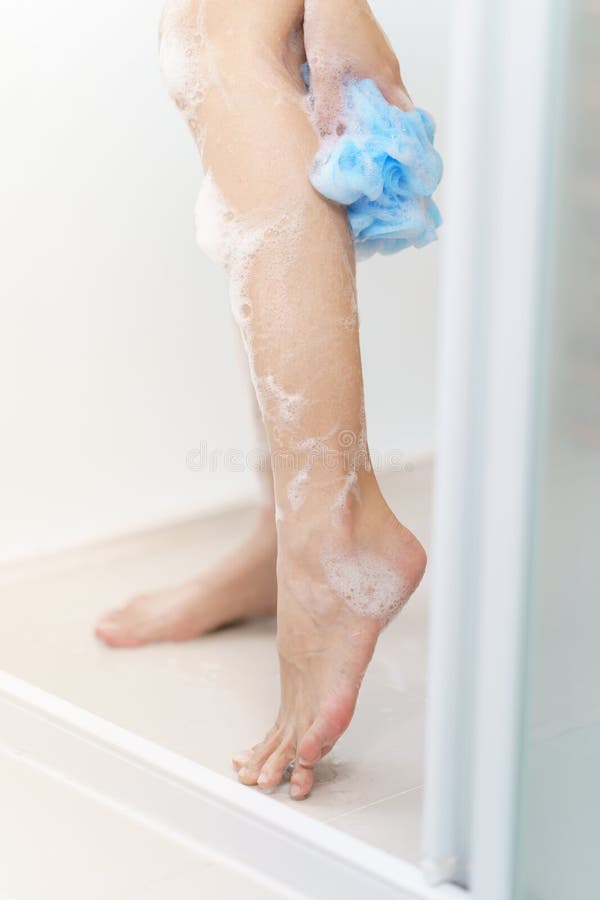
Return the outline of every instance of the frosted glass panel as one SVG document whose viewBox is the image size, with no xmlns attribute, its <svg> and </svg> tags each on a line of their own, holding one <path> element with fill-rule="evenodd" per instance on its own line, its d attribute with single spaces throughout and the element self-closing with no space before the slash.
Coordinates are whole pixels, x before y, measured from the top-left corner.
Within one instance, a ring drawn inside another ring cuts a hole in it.
<svg viewBox="0 0 600 900">
<path fill-rule="evenodd" d="M 523 731 L 519 826 L 515 894 L 516 900 L 586 900 L 600 896 L 600 565 L 600 91 L 600 5 L 589 0 L 556 3 L 558 53 L 550 119 L 548 220 L 544 251 L 545 269 L 540 335 L 540 416 L 536 426 L 537 449 L 533 509 L 533 543 Z"/>
</svg>

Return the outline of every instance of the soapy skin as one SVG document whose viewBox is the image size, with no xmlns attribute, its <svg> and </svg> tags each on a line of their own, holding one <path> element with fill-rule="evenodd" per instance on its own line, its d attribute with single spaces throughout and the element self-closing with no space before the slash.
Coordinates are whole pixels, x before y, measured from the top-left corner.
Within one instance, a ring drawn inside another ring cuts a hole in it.
<svg viewBox="0 0 600 900">
<path fill-rule="evenodd" d="M 395 96 L 405 109 L 413 108 L 393 65 L 381 71 L 382 58 L 396 59 L 366 4 L 357 0 L 306 0 L 168 0 L 161 24 L 161 58 L 166 84 L 196 141 L 206 176 L 196 214 L 200 244 L 229 272 L 232 313 L 239 326 L 272 463 L 270 485 L 254 536 L 224 566 L 173 592 L 148 595 L 105 617 L 96 630 L 105 641 L 117 646 L 191 637 L 221 623 L 274 610 L 276 593 L 281 699 L 274 726 L 260 743 L 233 758 L 241 783 L 273 789 L 293 764 L 289 791 L 295 800 L 307 797 L 313 786 L 315 765 L 334 745 L 351 721 L 362 679 L 382 629 L 416 589 L 425 568 L 425 554 L 416 537 L 396 519 L 383 498 L 370 463 L 366 433 L 357 313 L 354 244 L 345 209 L 317 193 L 307 177 L 323 138 L 339 114 L 340 68 L 375 80 L 388 100 Z M 306 59 L 315 75 L 312 106 L 299 70 Z M 345 35 L 337 26 L 343 10 L 361 26 Z M 319 56 L 329 47 L 329 63 Z"/>
<path fill-rule="evenodd" d="M 355 80 L 372 79 L 377 85 L 387 102 L 407 112 L 413 108 L 413 103 L 403 82 L 398 59 L 366 0 L 306 0 L 304 7 L 304 39 L 307 60 L 311 74 L 317 126 L 321 135 L 339 133 L 340 126 L 344 126 L 341 113 L 343 108 L 342 89 L 345 79 L 349 76 Z"/>
</svg>

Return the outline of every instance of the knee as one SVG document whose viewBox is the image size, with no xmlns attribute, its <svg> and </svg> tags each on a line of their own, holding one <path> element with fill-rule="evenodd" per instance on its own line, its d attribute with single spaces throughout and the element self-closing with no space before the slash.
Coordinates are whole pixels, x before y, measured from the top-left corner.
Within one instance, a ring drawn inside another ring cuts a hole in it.
<svg viewBox="0 0 600 900">
<path fill-rule="evenodd" d="M 161 69 L 168 92 L 178 107 L 185 113 L 191 116 L 205 97 L 210 81 L 209 63 L 207 57 L 207 42 L 203 24 L 204 10 L 204 0 L 167 0 L 163 9 L 159 29 L 159 52 Z"/>
</svg>

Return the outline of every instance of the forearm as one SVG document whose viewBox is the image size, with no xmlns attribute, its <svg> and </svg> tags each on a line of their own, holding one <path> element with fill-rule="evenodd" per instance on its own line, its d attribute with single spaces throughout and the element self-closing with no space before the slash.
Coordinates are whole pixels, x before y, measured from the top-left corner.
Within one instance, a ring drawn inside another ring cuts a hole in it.
<svg viewBox="0 0 600 900">
<path fill-rule="evenodd" d="M 384 32 L 372 12 L 367 0 L 305 0 L 304 35 L 306 53 L 311 72 L 311 88 L 315 103 L 315 110 L 320 129 L 324 132 L 335 130 L 340 112 L 339 94 L 342 77 L 349 75 L 358 79 L 369 78 L 375 81 L 388 102 L 406 110 L 411 109 L 412 103 L 401 78 L 398 60 Z"/>
</svg>

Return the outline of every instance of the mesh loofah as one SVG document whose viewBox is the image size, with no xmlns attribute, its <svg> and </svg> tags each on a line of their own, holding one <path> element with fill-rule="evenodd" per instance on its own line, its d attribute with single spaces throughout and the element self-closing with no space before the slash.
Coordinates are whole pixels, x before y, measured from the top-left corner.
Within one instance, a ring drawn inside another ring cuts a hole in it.
<svg viewBox="0 0 600 900">
<path fill-rule="evenodd" d="M 388 103 L 372 79 L 346 81 L 343 88 L 344 111 L 343 115 L 344 133 L 325 138 L 309 172 L 310 182 L 322 195 L 347 207 L 349 223 L 355 240 L 358 258 L 366 258 L 377 252 L 390 254 L 411 246 L 422 247 L 437 239 L 436 230 L 441 224 L 440 212 L 431 197 L 442 177 L 442 160 L 433 146 L 435 127 L 432 117 L 421 108 L 406 112 Z M 305 66 L 303 74 L 307 84 L 310 78 Z"/>
</svg>

